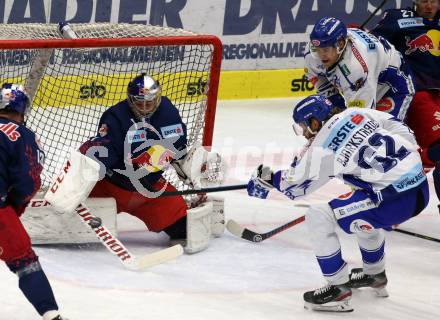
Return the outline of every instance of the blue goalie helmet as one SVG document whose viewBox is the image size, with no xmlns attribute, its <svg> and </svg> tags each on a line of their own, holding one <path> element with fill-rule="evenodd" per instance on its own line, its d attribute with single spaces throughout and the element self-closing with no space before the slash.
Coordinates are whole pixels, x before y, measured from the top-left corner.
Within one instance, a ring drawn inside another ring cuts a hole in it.
<svg viewBox="0 0 440 320">
<path fill-rule="evenodd" d="M 25 92 L 24 87 L 21 85 L 9 83 L 4 83 L 2 86 L 0 95 L 0 110 L 11 110 L 19 113 L 25 115 L 30 105 L 30 101 L 28 97 Z"/>
<path fill-rule="evenodd" d="M 343 22 L 335 18 L 331 17 L 324 17 L 317 22 L 314 26 L 313 30 L 310 35 L 310 41 L 312 47 L 328 47 L 335 46 L 338 41 L 347 37 L 347 29 Z"/>
<path fill-rule="evenodd" d="M 127 95 L 128 101 L 132 109 L 136 115 L 142 117 L 149 116 L 154 113 L 161 101 L 161 87 L 158 82 L 153 79 L 152 77 L 145 74 L 141 74 L 133 79 L 128 85 L 127 90 Z"/>
<path fill-rule="evenodd" d="M 311 124 L 311 118 L 314 118 L 322 122 L 330 118 L 331 113 L 333 109 L 333 106 L 330 100 L 320 95 L 311 95 L 298 103 L 295 107 L 293 111 L 293 119 L 296 124 L 304 123 L 309 128 Z"/>
</svg>

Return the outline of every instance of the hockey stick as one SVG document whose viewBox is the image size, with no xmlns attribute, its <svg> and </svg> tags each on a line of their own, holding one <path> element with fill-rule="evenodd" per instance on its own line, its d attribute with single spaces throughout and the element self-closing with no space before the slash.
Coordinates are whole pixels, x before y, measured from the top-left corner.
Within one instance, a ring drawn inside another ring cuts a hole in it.
<svg viewBox="0 0 440 320">
<path fill-rule="evenodd" d="M 431 241 L 440 243 L 440 239 L 431 237 L 426 235 L 424 235 L 409 231 L 397 228 L 396 228 L 392 230 L 403 234 L 404 234 L 412 236 L 423 239 Z"/>
<path fill-rule="evenodd" d="M 44 75 L 45 70 L 48 65 L 50 58 L 54 51 L 54 49 L 38 49 L 36 54 L 32 61 L 31 69 L 28 74 L 24 86 L 27 94 L 32 105 L 36 94 Z M 75 33 L 69 27 L 69 32 L 64 32 L 62 27 L 65 27 L 65 24 L 59 24 L 59 33 L 62 38 L 69 39 L 76 37 Z"/>
<path fill-rule="evenodd" d="M 423 239 L 435 242 L 439 242 L 440 244 L 440 239 L 425 235 L 410 231 L 405 230 L 398 228 L 393 228 L 392 230 L 397 232 L 400 233 L 412 236 Z M 295 205 L 299 207 L 309 207 L 310 205 L 309 203 L 305 202 L 299 202 L 295 204 Z"/>
<path fill-rule="evenodd" d="M 293 226 L 298 223 L 304 221 L 304 219 L 294 224 L 294 221 L 305 217 L 303 216 L 264 234 L 260 234 L 246 228 L 241 227 L 240 225 L 233 220 L 229 220 L 226 226 L 229 232 L 233 234 L 238 237 L 254 242 L 260 242 L 268 238 Z M 404 230 L 396 227 L 393 231 L 404 234 L 427 240 L 440 243 L 440 239 L 425 235 L 410 231 Z M 301 207 L 308 207 L 311 205 L 306 202 L 297 202 L 294 206 Z"/>
<path fill-rule="evenodd" d="M 363 29 L 365 26 L 376 14 L 385 4 L 387 1 L 388 0 L 383 0 L 379 5 L 370 15 L 365 21 L 361 24 L 360 29 Z"/>
<path fill-rule="evenodd" d="M 181 245 L 177 245 L 149 254 L 140 257 L 136 257 L 131 253 L 128 250 L 103 224 L 94 225 L 96 218 L 90 212 L 88 208 L 84 204 L 80 204 L 75 210 L 76 214 L 80 217 L 81 221 L 86 225 L 94 232 L 96 236 L 105 247 L 109 251 L 119 259 L 123 266 L 131 270 L 143 270 L 148 268 L 168 261 L 173 260 L 183 254 L 183 248 Z M 36 202 L 37 206 L 41 205 L 42 201 L 47 201 L 40 199 L 32 199 L 28 206 L 33 206 L 33 202 Z"/>
<path fill-rule="evenodd" d="M 258 233 L 249 229 L 241 227 L 236 221 L 232 220 L 233 219 L 228 220 L 226 227 L 229 232 L 234 235 L 243 239 L 253 242 L 261 242 L 276 235 L 277 234 L 298 224 L 306 220 L 304 215 L 303 215 L 285 224 L 270 231 L 263 233 Z"/>
<path fill-rule="evenodd" d="M 174 196 L 183 195 L 187 195 L 204 193 L 208 193 L 226 191 L 245 189 L 247 188 L 247 184 L 243 184 L 241 185 L 237 185 L 223 186 L 207 188 L 196 189 L 192 189 L 179 191 L 166 192 L 162 193 L 159 197 Z"/>
</svg>

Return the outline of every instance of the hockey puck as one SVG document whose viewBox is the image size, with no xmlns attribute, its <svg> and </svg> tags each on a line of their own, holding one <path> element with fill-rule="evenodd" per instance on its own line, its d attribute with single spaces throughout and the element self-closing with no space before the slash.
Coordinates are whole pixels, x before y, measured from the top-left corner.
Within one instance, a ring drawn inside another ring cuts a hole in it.
<svg viewBox="0 0 440 320">
<path fill-rule="evenodd" d="M 97 228 L 101 226 L 102 222 L 101 218 L 95 216 L 90 219 L 89 224 L 92 228 Z"/>
</svg>

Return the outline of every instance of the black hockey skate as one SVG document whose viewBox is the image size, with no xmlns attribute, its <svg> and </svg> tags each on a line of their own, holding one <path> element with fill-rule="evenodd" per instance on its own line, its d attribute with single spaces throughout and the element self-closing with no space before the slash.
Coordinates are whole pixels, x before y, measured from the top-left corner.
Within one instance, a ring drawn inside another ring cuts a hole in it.
<svg viewBox="0 0 440 320">
<path fill-rule="evenodd" d="M 43 316 L 43 320 L 70 320 L 66 318 L 61 316 L 59 312 L 56 310 L 49 310 L 51 311 L 47 311 Z"/>
<path fill-rule="evenodd" d="M 60 315 L 57 316 L 51 320 L 68 320 L 68 319 L 63 317 Z"/>
<path fill-rule="evenodd" d="M 338 312 L 350 312 L 354 309 L 348 304 L 351 298 L 352 292 L 350 288 L 345 284 L 343 285 L 328 285 L 324 287 L 317 289 L 313 291 L 309 291 L 304 293 L 305 308 L 311 310 L 321 311 Z"/>
<path fill-rule="evenodd" d="M 363 268 L 356 268 L 352 269 L 349 278 L 348 286 L 351 288 L 371 287 L 379 297 L 388 297 L 388 293 L 386 289 L 387 279 L 386 275 L 384 271 L 378 274 L 372 275 L 368 275 L 363 273 Z"/>
</svg>

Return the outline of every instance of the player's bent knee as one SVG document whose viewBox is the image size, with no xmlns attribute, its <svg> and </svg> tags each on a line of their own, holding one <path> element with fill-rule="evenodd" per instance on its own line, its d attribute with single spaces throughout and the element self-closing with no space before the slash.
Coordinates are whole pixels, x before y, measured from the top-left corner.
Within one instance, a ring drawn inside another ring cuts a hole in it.
<svg viewBox="0 0 440 320">
<path fill-rule="evenodd" d="M 5 261 L 7 265 L 11 272 L 16 273 L 19 278 L 24 276 L 33 272 L 40 271 L 41 267 L 38 260 L 38 256 L 35 253 L 32 248 L 29 248 L 28 252 L 23 256 L 19 258 L 7 260 Z"/>
</svg>

